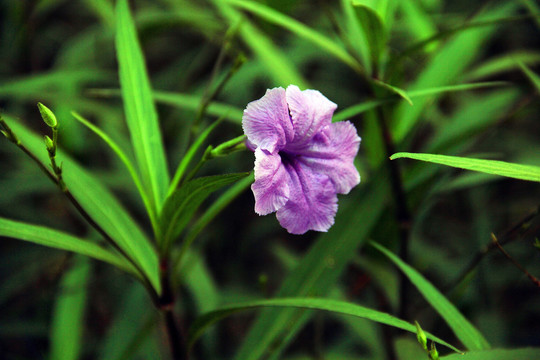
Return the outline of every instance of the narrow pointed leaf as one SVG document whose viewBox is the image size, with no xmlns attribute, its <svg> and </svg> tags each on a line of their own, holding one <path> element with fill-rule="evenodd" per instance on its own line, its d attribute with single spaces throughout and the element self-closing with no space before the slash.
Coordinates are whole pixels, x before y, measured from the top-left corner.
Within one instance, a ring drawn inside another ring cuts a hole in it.
<svg viewBox="0 0 540 360">
<path fill-rule="evenodd" d="M 153 224 L 156 220 L 156 216 L 155 211 L 151 205 L 145 190 L 142 185 L 139 175 L 130 159 L 125 152 L 121 149 L 119 145 L 114 141 L 105 133 L 76 112 L 72 112 L 72 114 L 76 120 L 80 122 L 101 138 L 117 155 L 119 159 L 123 162 L 131 176 L 134 183 L 135 184 L 144 203 Z"/>
<path fill-rule="evenodd" d="M 87 286 L 91 268 L 90 264 L 87 258 L 77 257 L 75 263 L 72 268 L 67 271 L 63 277 L 61 282 L 53 313 L 51 328 L 51 342 L 50 359 L 61 360 L 76 360 L 80 358 L 82 353 L 84 331 L 86 323 L 84 317 L 88 295 Z"/>
<path fill-rule="evenodd" d="M 454 354 L 446 356 L 439 358 L 442 360 L 525 360 L 540 359 L 540 348 L 536 347 L 536 348 L 505 349 L 496 349 L 490 350 L 469 352 L 462 354 Z"/>
<path fill-rule="evenodd" d="M 114 266 L 127 272 L 134 273 L 136 272 L 132 265 L 119 255 L 112 252 L 94 243 L 63 232 L 45 227 L 7 219 L 0 217 L 0 236 L 8 237 L 25 241 L 57 249 L 73 252 L 106 262 Z"/>
<path fill-rule="evenodd" d="M 190 346 L 204 332 L 205 328 L 229 315 L 246 310 L 262 307 L 276 307 L 280 308 L 285 307 L 298 308 L 306 310 L 321 310 L 344 315 L 348 315 L 366 319 L 383 324 L 391 326 L 411 332 L 416 334 L 416 327 L 412 324 L 400 319 L 386 313 L 382 312 L 344 301 L 320 298 L 279 298 L 273 299 L 247 302 L 225 306 L 221 308 L 205 314 L 198 318 L 190 329 L 189 340 Z M 459 353 L 459 350 L 446 342 L 426 332 L 426 337 Z"/>
<path fill-rule="evenodd" d="M 534 72 L 526 65 L 522 62 L 518 61 L 519 66 L 535 88 L 538 93 L 540 93 L 540 76 L 538 75 Z"/>
<path fill-rule="evenodd" d="M 135 26 L 129 10 L 127 0 L 119 0 L 116 9 L 116 46 L 119 69 L 119 75 L 126 118 L 134 151 L 145 188 L 155 208 L 159 211 L 166 195 L 169 179 L 164 149 L 158 122 L 158 116 L 152 97 L 151 85 L 146 69 L 143 54 L 138 40 Z"/>
<path fill-rule="evenodd" d="M 524 165 L 494 160 L 477 159 L 453 156 L 402 152 L 394 154 L 389 158 L 392 160 L 402 158 L 407 158 L 439 164 L 469 170 L 530 181 L 540 182 L 540 167 L 529 165 Z"/>
<path fill-rule="evenodd" d="M 179 188 L 167 199 L 160 217 L 160 221 L 163 237 L 162 242 L 166 248 L 173 240 L 179 236 L 182 231 L 191 219 L 195 212 L 201 204 L 211 193 L 248 175 L 248 173 L 241 173 L 239 174 L 231 174 L 202 177 L 191 180 L 184 184 Z"/>
<path fill-rule="evenodd" d="M 101 182 L 86 171 L 61 151 L 57 155 L 59 161 L 62 165 L 64 180 L 73 196 L 90 216 L 116 243 L 137 265 L 144 273 L 159 294 L 160 290 L 157 254 L 154 248 L 139 226 L 114 196 Z M 28 149 L 45 164 L 48 163 L 48 157 L 42 139 L 15 121 L 9 125 Z"/>
<path fill-rule="evenodd" d="M 382 253 L 392 261 L 408 278 L 415 286 L 433 308 L 437 311 L 450 327 L 459 340 L 470 350 L 485 350 L 490 348 L 489 344 L 482 334 L 465 318 L 453 304 L 449 301 L 428 281 L 418 272 L 413 268 L 405 263 L 394 254 L 381 245 L 371 241 L 369 244 Z"/>
<path fill-rule="evenodd" d="M 341 46 L 331 39 L 294 19 L 260 3 L 240 0 L 227 0 L 227 2 L 237 7 L 248 11 L 274 24 L 282 27 L 292 32 L 296 35 L 318 46 L 323 50 L 337 58 L 352 68 L 359 71 L 363 71 L 360 64 Z"/>
</svg>

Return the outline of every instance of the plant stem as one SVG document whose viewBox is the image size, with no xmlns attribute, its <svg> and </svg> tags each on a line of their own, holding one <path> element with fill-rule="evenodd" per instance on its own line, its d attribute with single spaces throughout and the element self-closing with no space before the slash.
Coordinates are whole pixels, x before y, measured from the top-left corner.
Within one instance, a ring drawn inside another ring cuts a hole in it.
<svg viewBox="0 0 540 360">
<path fill-rule="evenodd" d="M 506 251 L 499 242 L 494 234 L 492 232 L 491 236 L 492 240 L 495 245 L 508 260 L 509 260 L 520 270 L 538 287 L 540 288 L 540 280 L 539 280 L 531 274 L 516 260 L 507 252 Z"/>
<path fill-rule="evenodd" d="M 16 145 L 21 150 L 32 160 L 38 165 L 38 166 L 47 176 L 62 192 L 77 211 L 89 225 L 93 228 L 102 236 L 104 240 L 123 256 L 123 257 L 127 259 L 139 274 L 141 279 L 155 302 L 158 300 L 158 296 L 150 281 L 138 264 L 111 238 L 101 226 L 97 224 L 75 198 L 63 181 L 61 175 L 61 170 L 57 165 L 54 156 L 50 157 L 51 165 L 54 170 L 54 173 L 49 170 L 41 161 L 38 157 L 33 154 L 30 150 L 23 145 L 16 135 L 3 119 L 0 114 L 0 124 L 4 129 L 6 138 Z M 57 136 L 57 134 L 53 134 L 53 136 Z"/>
<path fill-rule="evenodd" d="M 181 331 L 174 313 L 175 303 L 175 298 L 171 287 L 170 276 L 170 269 L 168 259 L 162 259 L 160 262 L 160 275 L 162 287 L 162 294 L 159 299 L 159 308 L 164 317 L 166 330 L 168 335 L 170 348 L 172 357 L 173 360 L 187 360 L 189 355 L 185 345 L 184 338 Z"/>
<path fill-rule="evenodd" d="M 378 112 L 381 126 L 382 136 L 385 147 L 387 161 L 390 172 L 390 176 L 392 191 L 394 196 L 396 207 L 396 218 L 399 228 L 399 236 L 400 244 L 399 253 L 400 257 L 405 263 L 409 263 L 409 237 L 411 222 L 411 216 L 408 209 L 406 197 L 401 174 L 398 163 L 389 159 L 391 155 L 396 152 L 394 144 L 383 109 L 379 107 Z M 409 282 L 405 274 L 401 271 L 400 276 L 400 300 L 398 312 L 398 316 L 402 319 L 407 319 L 407 311 L 409 300 L 409 295 L 410 289 Z"/>
</svg>

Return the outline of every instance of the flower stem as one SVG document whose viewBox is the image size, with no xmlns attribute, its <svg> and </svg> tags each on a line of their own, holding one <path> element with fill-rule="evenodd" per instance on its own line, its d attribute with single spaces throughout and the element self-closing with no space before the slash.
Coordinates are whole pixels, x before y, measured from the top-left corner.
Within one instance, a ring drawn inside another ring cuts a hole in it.
<svg viewBox="0 0 540 360">
<path fill-rule="evenodd" d="M 383 109 L 379 107 L 378 112 L 381 126 L 382 136 L 385 147 L 387 162 L 390 172 L 390 176 L 392 191 L 394 196 L 396 207 L 396 218 L 399 228 L 399 236 L 400 244 L 399 253 L 400 257 L 405 263 L 409 263 L 409 239 L 411 223 L 411 216 L 407 204 L 406 196 L 403 184 L 401 173 L 397 162 L 389 160 L 390 156 L 396 152 L 394 144 Z M 410 289 L 409 282 L 405 274 L 400 272 L 400 286 L 399 290 L 400 296 L 400 300 L 398 312 L 398 316 L 402 319 L 407 319 L 407 313 Z"/>
</svg>

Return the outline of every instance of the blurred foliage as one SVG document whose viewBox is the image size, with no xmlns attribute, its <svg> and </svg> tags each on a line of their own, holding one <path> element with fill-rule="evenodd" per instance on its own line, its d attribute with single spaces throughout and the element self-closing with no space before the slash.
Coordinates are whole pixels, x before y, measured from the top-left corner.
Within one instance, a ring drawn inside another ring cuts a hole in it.
<svg viewBox="0 0 540 360">
<path fill-rule="evenodd" d="M 223 304 L 271 297 L 324 296 L 391 313 L 400 315 L 462 350 L 463 342 L 411 284 L 404 300 L 400 272 L 380 253 L 365 244 L 371 239 L 399 253 L 401 230 L 408 228 L 409 253 L 407 263 L 422 274 L 456 306 L 494 348 L 540 347 L 540 290 L 490 243 L 493 232 L 507 251 L 532 274 L 540 277 L 540 252 L 533 246 L 540 236 L 540 189 L 537 183 L 468 172 L 410 160 L 393 160 L 402 175 L 410 223 L 399 223 L 387 158 L 395 151 L 474 157 L 540 166 L 539 86 L 540 60 L 540 6 L 536 1 L 348 0 L 337 1 L 139 0 L 130 3 L 153 89 L 169 169 L 175 169 L 196 137 L 222 115 L 225 119 L 204 143 L 215 145 L 241 135 L 241 111 L 247 103 L 262 96 L 267 88 L 291 84 L 317 89 L 339 106 L 336 118 L 353 120 L 363 141 L 357 163 L 363 182 L 347 196 L 342 196 L 335 226 L 327 234 L 288 235 L 273 216 L 259 217 L 253 212 L 253 197 L 249 191 L 236 191 L 222 206 L 229 205 L 212 222 L 190 223 L 186 239 L 195 240 L 179 265 L 175 288 L 180 316 L 185 324 Z M 105 143 L 70 114 L 75 110 L 112 137 L 122 150 L 130 147 L 121 99 L 115 44 L 115 3 L 111 0 L 29 0 L 0 2 L 0 108 L 6 120 L 23 124 L 40 135 L 48 132 L 35 105 L 39 100 L 53 110 L 59 120 L 61 148 L 109 187 L 147 236 L 154 231 L 128 171 Z M 169 357 L 162 322 L 143 286 L 106 264 L 4 237 L 0 243 L 0 352 L 4 360 L 55 357 L 70 343 L 65 359 L 141 359 Z M 226 318 L 204 334 L 193 350 L 199 359 L 414 359 L 425 355 L 412 334 L 404 334 L 362 319 L 288 308 L 272 309 Z M 0 141 L 0 216 L 58 229 L 92 241 L 102 241 L 33 162 L 3 137 Z M 251 171 L 254 155 L 244 152 L 207 162 L 199 173 L 206 175 Z M 384 134 L 392 136 L 394 149 L 385 148 Z M 216 95 L 203 113 L 201 105 L 211 94 Z M 222 192 L 205 201 L 206 209 Z M 204 146 L 191 156 L 201 158 Z M 444 356 L 450 351 L 442 346 L 438 352 Z"/>
</svg>

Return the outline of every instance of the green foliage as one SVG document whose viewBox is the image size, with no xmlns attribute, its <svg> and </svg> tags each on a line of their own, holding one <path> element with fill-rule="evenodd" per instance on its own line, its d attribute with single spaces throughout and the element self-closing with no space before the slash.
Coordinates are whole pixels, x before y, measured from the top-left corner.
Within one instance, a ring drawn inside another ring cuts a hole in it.
<svg viewBox="0 0 540 360">
<path fill-rule="evenodd" d="M 34 2 L 4 1 L 0 6 L 0 223 L 0 345 L 3 359 L 170 358 L 169 335 L 175 331 L 167 316 L 172 313 L 194 341 L 191 358 L 248 360 L 305 359 L 534 359 L 539 357 L 537 343 L 539 304 L 534 279 L 540 272 L 538 257 L 538 207 L 540 171 L 538 17 L 539 8 L 534 1 L 483 1 L 473 6 L 468 1 L 420 0 L 263 1 L 247 0 L 77 1 L 49 0 Z M 249 187 L 253 182 L 253 153 L 244 150 L 241 121 L 246 104 L 261 97 L 266 89 L 291 84 L 319 90 L 340 107 L 332 121 L 352 121 L 363 141 L 356 163 L 363 182 L 348 195 L 340 195 L 336 222 L 327 233 L 289 236 L 272 216 L 256 217 Z M 508 255 L 531 276 L 520 274 L 489 240 L 493 232 Z M 442 337 L 422 336 L 414 321 Z M 35 103 L 53 108 L 55 121 L 41 105 L 42 119 Z M 429 162 L 473 171 L 448 171 Z M 418 159 L 422 161 L 390 161 L 389 157 Z M 250 317 L 226 317 L 250 311 Z M 463 345 L 466 354 L 451 354 Z M 504 176 L 528 181 L 507 181 Z"/>
</svg>

